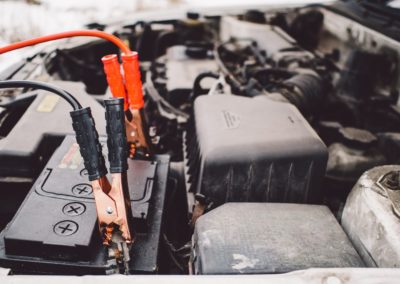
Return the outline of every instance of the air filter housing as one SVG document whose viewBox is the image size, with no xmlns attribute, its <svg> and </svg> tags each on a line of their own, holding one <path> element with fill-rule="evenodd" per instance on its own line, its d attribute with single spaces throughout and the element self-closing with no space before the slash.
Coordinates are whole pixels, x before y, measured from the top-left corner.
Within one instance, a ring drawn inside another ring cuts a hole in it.
<svg viewBox="0 0 400 284">
<path fill-rule="evenodd" d="M 212 96 L 202 96 L 195 100 L 193 120 L 186 136 L 189 181 L 191 185 L 190 191 L 205 198 L 215 206 L 228 202 L 280 202 L 303 203 L 319 203 L 321 196 L 321 189 L 320 185 L 325 172 L 327 157 L 327 148 L 297 109 L 288 103 L 276 102 L 263 97 L 250 98 L 228 95 L 216 95 Z"/>
</svg>

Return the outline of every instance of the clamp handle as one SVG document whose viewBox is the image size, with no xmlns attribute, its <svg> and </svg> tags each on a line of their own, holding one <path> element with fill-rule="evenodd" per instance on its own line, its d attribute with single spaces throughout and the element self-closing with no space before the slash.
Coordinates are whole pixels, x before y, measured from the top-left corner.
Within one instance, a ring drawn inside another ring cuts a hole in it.
<svg viewBox="0 0 400 284">
<path fill-rule="evenodd" d="M 123 68 L 125 77 L 125 84 L 128 96 L 129 102 L 129 106 L 134 109 L 139 110 L 144 106 L 143 90 L 142 85 L 138 53 L 136 52 L 132 52 L 128 54 L 124 53 L 121 55 Z"/>
<path fill-rule="evenodd" d="M 111 91 L 113 97 L 117 98 L 127 98 L 126 92 L 123 78 L 121 72 L 121 67 L 116 54 L 111 54 L 103 57 L 102 60 L 107 81 Z M 126 99 L 124 105 L 124 110 L 127 110 L 129 107 L 127 99 Z"/>
<path fill-rule="evenodd" d="M 72 126 L 76 134 L 76 139 L 79 146 L 81 155 L 83 158 L 85 167 L 88 172 L 89 180 L 92 181 L 99 179 L 107 174 L 107 171 L 104 158 L 102 154 L 102 149 L 97 131 L 95 127 L 95 123 L 92 116 L 90 108 L 83 108 L 81 109 L 75 110 L 70 113 L 73 122 Z"/>
<path fill-rule="evenodd" d="M 121 173 L 125 172 L 128 168 L 128 164 L 127 160 L 128 156 L 128 150 L 126 132 L 125 123 L 124 100 L 123 98 L 114 98 L 112 99 L 104 100 L 105 107 L 106 111 L 105 113 L 107 125 L 106 127 L 107 135 L 108 157 L 110 165 L 110 173 Z"/>
</svg>

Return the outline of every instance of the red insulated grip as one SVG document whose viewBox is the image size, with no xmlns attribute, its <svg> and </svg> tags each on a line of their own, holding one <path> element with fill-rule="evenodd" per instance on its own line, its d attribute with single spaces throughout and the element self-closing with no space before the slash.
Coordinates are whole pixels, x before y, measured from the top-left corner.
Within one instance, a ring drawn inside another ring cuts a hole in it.
<svg viewBox="0 0 400 284">
<path fill-rule="evenodd" d="M 127 97 L 123 80 L 121 73 L 120 64 L 119 64 L 117 55 L 111 54 L 112 55 L 107 55 L 102 58 L 102 60 L 108 84 L 110 88 L 114 98 L 122 98 L 125 100 L 124 105 L 124 110 L 127 110 L 129 106 L 128 104 Z"/>
<path fill-rule="evenodd" d="M 122 53 L 122 63 L 124 71 L 125 77 L 125 81 L 126 89 L 128 94 L 129 104 L 132 108 L 137 109 L 141 109 L 144 105 L 143 92 L 142 88 L 142 84 L 139 65 L 138 52 L 132 52 L 128 54 Z"/>
</svg>

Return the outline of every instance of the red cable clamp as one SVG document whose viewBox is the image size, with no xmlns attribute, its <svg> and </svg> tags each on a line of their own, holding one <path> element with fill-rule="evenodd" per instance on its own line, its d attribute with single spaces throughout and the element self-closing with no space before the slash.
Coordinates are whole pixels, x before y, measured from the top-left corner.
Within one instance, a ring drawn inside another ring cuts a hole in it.
<svg viewBox="0 0 400 284">
<path fill-rule="evenodd" d="M 107 55 L 103 57 L 102 56 L 102 60 L 108 84 L 114 97 L 117 98 L 124 98 L 124 111 L 128 110 L 129 106 L 125 89 L 123 78 L 121 74 L 121 67 L 116 54 Z"/>
<path fill-rule="evenodd" d="M 128 54 L 122 53 L 121 58 L 122 56 L 122 62 L 125 78 L 125 84 L 128 95 L 129 103 L 130 107 L 137 110 L 141 109 L 144 105 L 142 85 L 139 65 L 138 54 L 137 52 L 132 52 Z"/>
</svg>

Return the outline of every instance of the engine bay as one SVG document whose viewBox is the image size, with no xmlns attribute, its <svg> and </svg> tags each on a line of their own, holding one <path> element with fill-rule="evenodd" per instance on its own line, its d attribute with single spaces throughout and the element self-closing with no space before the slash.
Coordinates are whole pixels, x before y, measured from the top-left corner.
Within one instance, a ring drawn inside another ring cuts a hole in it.
<svg viewBox="0 0 400 284">
<path fill-rule="evenodd" d="M 84 107 L 90 107 L 92 119 L 78 121 L 77 116 L 89 114 L 73 110 L 69 119 L 70 105 L 53 94 L 31 88 L 0 90 L 0 215 L 0 266 L 11 269 L 12 274 L 92 275 L 119 274 L 277 274 L 312 268 L 398 268 L 400 263 L 400 166 L 399 41 L 345 16 L 332 6 L 313 5 L 305 7 L 246 11 L 222 14 L 188 12 L 184 18 L 140 21 L 113 25 L 91 24 L 90 29 L 112 33 L 138 54 L 141 72 L 133 74 L 143 83 L 132 87 L 132 93 L 142 88 L 144 101 L 139 111 L 130 113 L 133 124 L 126 123 L 127 142 L 117 146 L 128 154 L 124 164 L 128 201 L 128 217 L 134 241 L 128 248 L 105 248 L 99 235 L 100 218 L 93 166 L 86 163 L 82 140 L 99 138 L 98 155 L 109 157 L 107 162 L 90 157 L 91 161 L 111 168 L 108 178 L 115 178 L 112 146 L 105 136 L 119 132 L 116 122 L 110 126 L 111 103 L 105 101 L 117 90 L 109 87 L 105 55 L 119 54 L 108 61 L 125 60 L 117 47 L 108 41 L 85 38 L 71 39 L 52 45 L 0 74 L 1 80 L 33 80 L 53 84 L 74 95 Z M 95 124 L 99 137 L 84 137 Z M 121 263 L 115 251 L 127 253 Z M 115 214 L 107 207 L 107 214 Z"/>
</svg>

